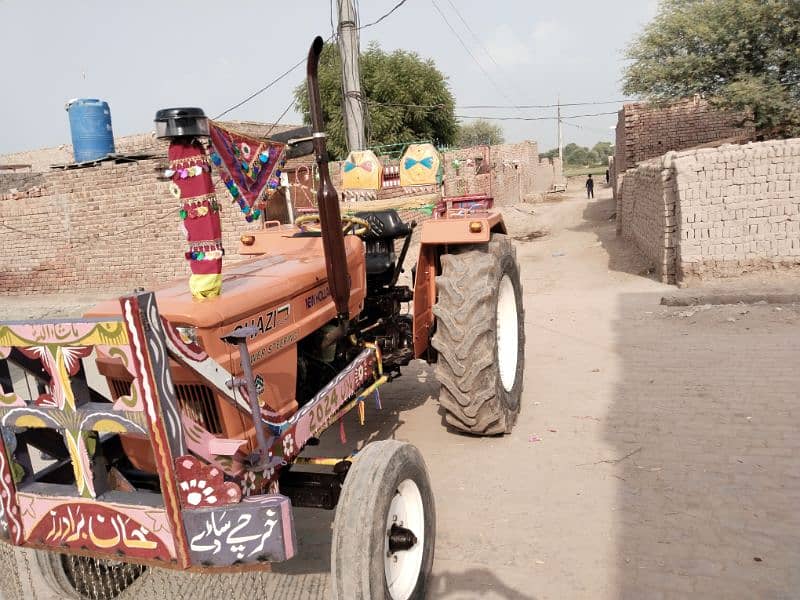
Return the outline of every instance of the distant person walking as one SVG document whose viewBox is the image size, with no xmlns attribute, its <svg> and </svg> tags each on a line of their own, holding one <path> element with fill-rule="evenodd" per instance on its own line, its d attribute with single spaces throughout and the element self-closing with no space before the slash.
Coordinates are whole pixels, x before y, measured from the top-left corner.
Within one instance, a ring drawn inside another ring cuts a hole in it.
<svg viewBox="0 0 800 600">
<path fill-rule="evenodd" d="M 592 177 L 592 174 L 589 174 L 587 179 L 585 185 L 587 192 L 587 198 L 593 198 L 594 196 L 593 189 L 594 191 L 594 181 Z"/>
<path fill-rule="evenodd" d="M 605 176 L 607 186 L 610 182 L 610 173 L 609 169 L 606 169 Z"/>
</svg>

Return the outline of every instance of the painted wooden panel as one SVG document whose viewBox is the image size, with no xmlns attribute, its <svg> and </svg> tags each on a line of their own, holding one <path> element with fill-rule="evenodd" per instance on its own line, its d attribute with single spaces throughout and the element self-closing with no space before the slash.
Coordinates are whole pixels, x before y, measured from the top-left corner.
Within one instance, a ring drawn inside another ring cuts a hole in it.
<svg viewBox="0 0 800 600">
<path fill-rule="evenodd" d="M 138 505 L 134 499 L 131 505 L 81 501 L 64 497 L 51 497 L 20 492 L 18 497 L 27 542 L 44 546 L 80 549 L 140 559 L 170 561 L 175 558 L 174 544 L 165 509 Z"/>
<path fill-rule="evenodd" d="M 296 545 L 290 500 L 284 496 L 276 494 L 245 498 L 241 503 L 219 508 L 205 508 L 183 511 L 192 563 L 213 566 L 254 563 L 266 561 L 275 562 L 283 561 L 293 557 L 296 550 Z"/>
</svg>

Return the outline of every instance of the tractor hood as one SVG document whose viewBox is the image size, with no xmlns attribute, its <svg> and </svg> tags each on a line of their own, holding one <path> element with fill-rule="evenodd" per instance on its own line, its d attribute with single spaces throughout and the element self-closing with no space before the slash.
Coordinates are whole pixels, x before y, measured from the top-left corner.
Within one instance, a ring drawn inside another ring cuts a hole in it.
<svg viewBox="0 0 800 600">
<path fill-rule="evenodd" d="M 219 329 L 251 319 L 265 309 L 297 298 L 327 284 L 326 269 L 320 237 L 295 238 L 284 235 L 269 234 L 265 231 L 256 233 L 262 245 L 275 248 L 277 251 L 224 268 L 222 294 L 215 298 L 199 300 L 192 297 L 185 280 L 179 280 L 155 290 L 159 313 L 174 324 L 193 326 L 202 329 Z M 356 293 L 351 303 L 355 309 L 352 314 L 357 314 L 363 301 L 364 289 L 364 250 L 362 241 L 354 236 L 346 236 L 347 267 L 353 281 L 360 293 Z M 110 300 L 98 304 L 83 316 L 90 317 L 120 316 L 121 309 L 118 300 Z M 264 236 L 271 238 L 268 243 L 263 243 Z M 306 302 L 310 309 L 316 302 Z M 322 294 L 327 298 L 329 291 Z M 301 304 L 306 300 L 303 296 Z"/>
</svg>

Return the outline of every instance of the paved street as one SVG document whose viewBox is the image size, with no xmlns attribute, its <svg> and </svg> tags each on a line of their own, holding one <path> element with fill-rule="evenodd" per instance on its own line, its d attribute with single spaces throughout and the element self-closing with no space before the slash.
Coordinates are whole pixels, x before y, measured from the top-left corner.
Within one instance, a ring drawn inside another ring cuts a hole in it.
<svg viewBox="0 0 800 600">
<path fill-rule="evenodd" d="M 508 216 L 518 237 L 539 229 L 549 233 L 517 246 L 524 279 L 527 341 L 523 410 L 513 435 L 483 440 L 450 433 L 442 426 L 435 399 L 438 388 L 431 368 L 417 363 L 408 368 L 405 377 L 383 389 L 383 412 L 370 406 L 363 429 L 354 414 L 347 422 L 348 441 L 395 437 L 417 444 L 426 458 L 435 490 L 439 528 L 430 598 L 451 600 L 479 598 L 489 600 L 719 598 L 796 598 L 800 587 L 800 457 L 800 411 L 797 407 L 800 310 L 797 306 L 753 305 L 666 308 L 659 305 L 661 296 L 676 291 L 647 277 L 644 264 L 615 236 L 610 188 L 599 188 L 597 198 L 589 203 L 574 191 L 561 202 L 525 206 Z M 300 557 L 276 568 L 277 574 L 209 577 L 150 573 L 122 596 L 127 598 L 200 597 L 251 598 L 256 589 L 268 598 L 325 598 L 327 591 L 332 513 L 298 510 Z M 317 449 L 318 454 L 342 453 L 336 427 Z M 535 209 L 534 218 L 518 212 Z"/>
</svg>

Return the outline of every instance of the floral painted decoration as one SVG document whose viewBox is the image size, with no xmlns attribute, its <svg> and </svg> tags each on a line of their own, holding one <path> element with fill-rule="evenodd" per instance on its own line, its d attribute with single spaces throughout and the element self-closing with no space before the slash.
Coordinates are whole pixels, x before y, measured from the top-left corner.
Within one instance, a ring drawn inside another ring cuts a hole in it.
<svg viewBox="0 0 800 600">
<path fill-rule="evenodd" d="M 193 456 L 187 455 L 179 457 L 175 460 L 176 474 L 179 484 L 179 491 L 182 505 L 187 508 L 213 507 L 237 503 L 241 501 L 242 495 L 242 490 L 236 483 L 224 481 L 223 471 L 217 467 L 205 464 Z"/>
</svg>

